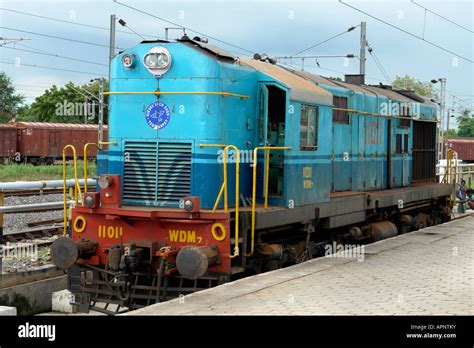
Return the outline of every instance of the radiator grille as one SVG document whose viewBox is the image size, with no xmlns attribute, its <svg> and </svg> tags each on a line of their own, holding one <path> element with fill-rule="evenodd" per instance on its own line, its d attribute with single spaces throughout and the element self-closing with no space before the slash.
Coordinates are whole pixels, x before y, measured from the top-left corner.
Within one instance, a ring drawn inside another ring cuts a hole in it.
<svg viewBox="0 0 474 348">
<path fill-rule="evenodd" d="M 190 195 L 191 189 L 191 167 L 192 147 L 190 143 L 150 142 L 126 142 L 124 149 L 126 158 L 124 162 L 123 197 L 124 202 L 132 204 L 159 205 L 178 205 L 180 199 L 185 196 Z"/>
<path fill-rule="evenodd" d="M 131 202 L 142 202 L 146 204 L 153 204 L 156 200 L 156 183 L 157 161 L 157 144 L 152 142 L 126 142 L 124 150 L 125 154 L 124 163 L 123 198 L 125 200 Z"/>
<path fill-rule="evenodd" d="M 191 144 L 185 143 L 165 143 L 161 142 L 159 145 L 158 154 L 158 162 L 159 166 L 158 175 L 158 180 L 157 199 L 160 204 L 169 204 L 178 203 L 181 198 L 190 194 L 191 186 Z"/>
</svg>

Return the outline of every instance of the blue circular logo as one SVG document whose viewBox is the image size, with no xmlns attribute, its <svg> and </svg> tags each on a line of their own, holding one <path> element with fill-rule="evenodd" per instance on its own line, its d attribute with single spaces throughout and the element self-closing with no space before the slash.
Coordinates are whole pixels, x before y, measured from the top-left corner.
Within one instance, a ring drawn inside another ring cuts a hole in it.
<svg viewBox="0 0 474 348">
<path fill-rule="evenodd" d="M 165 127 L 169 123 L 171 114 L 170 115 L 170 110 L 168 106 L 161 102 L 157 101 L 152 103 L 147 107 L 146 112 L 146 121 L 151 128 L 156 129 L 161 129 Z"/>
</svg>

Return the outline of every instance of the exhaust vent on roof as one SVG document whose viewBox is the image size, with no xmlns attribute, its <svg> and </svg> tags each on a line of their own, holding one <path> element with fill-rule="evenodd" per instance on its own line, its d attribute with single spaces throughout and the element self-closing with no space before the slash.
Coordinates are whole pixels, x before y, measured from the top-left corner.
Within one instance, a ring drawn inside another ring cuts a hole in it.
<svg viewBox="0 0 474 348">
<path fill-rule="evenodd" d="M 365 83 L 365 75 L 359 74 L 353 74 L 349 75 L 345 75 L 345 77 L 344 81 L 347 83 L 358 85 L 364 85 Z"/>
</svg>

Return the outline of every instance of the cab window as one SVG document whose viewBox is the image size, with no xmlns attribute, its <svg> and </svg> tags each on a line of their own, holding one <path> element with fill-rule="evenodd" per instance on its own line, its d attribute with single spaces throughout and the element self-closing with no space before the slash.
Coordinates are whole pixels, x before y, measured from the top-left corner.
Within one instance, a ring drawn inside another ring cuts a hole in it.
<svg viewBox="0 0 474 348">
<path fill-rule="evenodd" d="M 316 107 L 303 105 L 301 109 L 300 128 L 300 150 L 317 150 L 318 142 L 318 108 Z"/>
</svg>

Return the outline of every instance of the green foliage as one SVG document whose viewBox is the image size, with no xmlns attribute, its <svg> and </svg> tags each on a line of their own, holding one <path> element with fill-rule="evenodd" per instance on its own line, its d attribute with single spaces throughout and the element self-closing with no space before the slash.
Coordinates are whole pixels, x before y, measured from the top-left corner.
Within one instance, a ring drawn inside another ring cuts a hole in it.
<svg viewBox="0 0 474 348">
<path fill-rule="evenodd" d="M 15 163 L 7 165 L 0 165 L 0 182 L 21 181 L 25 180 L 26 181 L 33 180 L 31 181 L 44 180 L 55 180 L 62 179 L 62 172 L 63 168 L 62 165 L 44 165 L 34 166 L 31 164 L 18 164 Z M 88 161 L 88 178 L 92 177 L 96 175 L 96 164 Z M 73 167 L 72 165 L 67 165 L 66 170 L 66 175 L 68 179 L 74 178 Z M 83 179 L 83 161 L 78 161 L 77 167 L 78 171 L 78 177 Z"/>
<path fill-rule="evenodd" d="M 90 93 L 98 98 L 99 94 L 99 82 L 98 81 L 87 84 L 81 85 L 76 85 L 71 82 L 62 87 L 58 87 L 54 85 L 35 100 L 30 106 L 22 108 L 16 120 L 23 121 L 51 122 L 68 123 L 84 123 L 85 115 L 87 115 L 87 122 L 91 124 L 98 124 L 98 119 L 99 109 L 98 100 L 91 96 Z M 105 107 L 104 114 L 105 119 L 107 119 L 107 110 Z M 106 84 L 106 92 L 108 89 Z M 105 101 L 107 104 L 107 97 Z"/>
<path fill-rule="evenodd" d="M 429 82 L 421 82 L 412 77 L 408 75 L 402 76 L 397 75 L 393 81 L 392 84 L 393 89 L 398 89 L 413 90 L 416 94 L 430 98 L 436 98 L 436 93 L 433 89 L 433 85 Z"/>
<path fill-rule="evenodd" d="M 449 129 L 448 134 L 447 132 L 447 137 L 450 138 L 455 138 L 459 137 L 459 136 L 456 130 L 452 129 Z"/>
<path fill-rule="evenodd" d="M 460 113 L 461 115 L 457 118 L 458 124 L 458 131 L 457 133 L 459 137 L 474 137 L 474 116 L 472 112 L 472 110 L 467 109 L 463 109 Z"/>
<path fill-rule="evenodd" d="M 329 76 L 329 79 L 337 81 L 344 81 L 339 77 L 335 77 L 331 76 L 330 78 Z"/>
<path fill-rule="evenodd" d="M 3 72 L 0 72 L 0 123 L 5 123 L 13 119 L 15 115 L 25 99 L 23 95 L 15 94 L 15 89 L 10 78 Z"/>
</svg>

